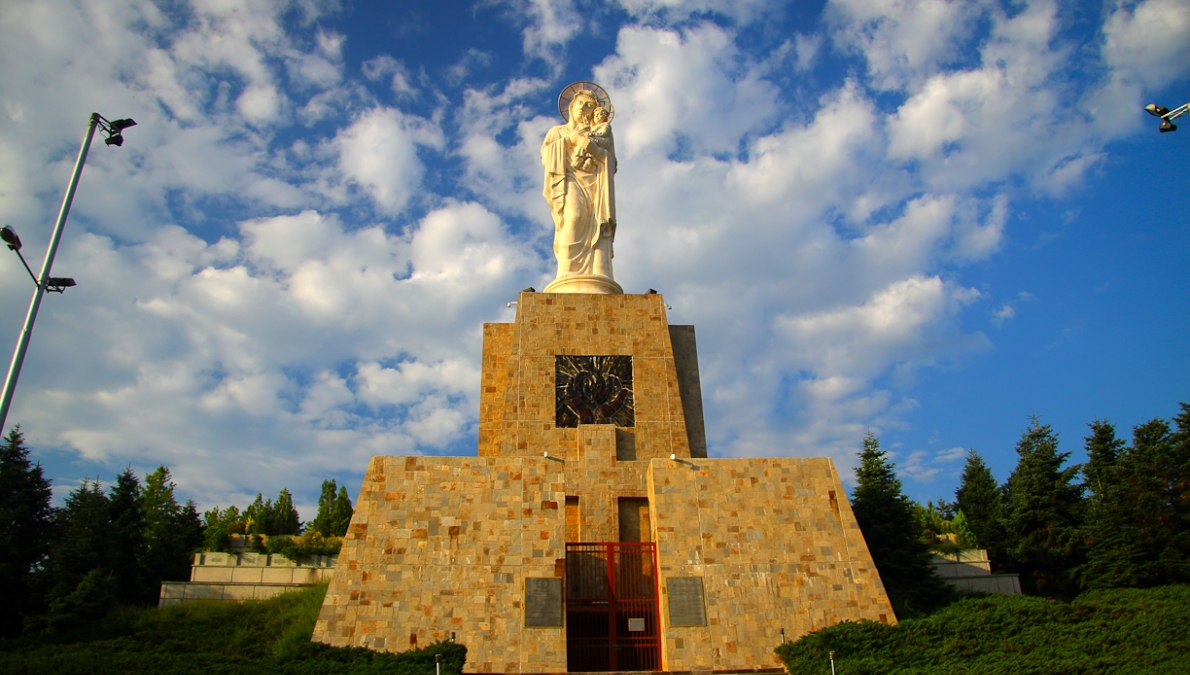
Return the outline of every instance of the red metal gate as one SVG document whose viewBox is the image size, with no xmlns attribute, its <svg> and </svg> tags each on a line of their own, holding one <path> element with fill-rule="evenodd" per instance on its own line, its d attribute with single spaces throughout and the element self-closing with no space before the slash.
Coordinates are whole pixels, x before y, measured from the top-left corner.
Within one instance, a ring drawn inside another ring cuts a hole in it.
<svg viewBox="0 0 1190 675">
<path fill-rule="evenodd" d="M 568 543 L 566 565 L 567 593 L 567 632 L 568 670 L 572 672 L 617 671 L 657 671 L 661 669 L 656 548 L 653 542 L 622 542 L 618 543 Z"/>
</svg>

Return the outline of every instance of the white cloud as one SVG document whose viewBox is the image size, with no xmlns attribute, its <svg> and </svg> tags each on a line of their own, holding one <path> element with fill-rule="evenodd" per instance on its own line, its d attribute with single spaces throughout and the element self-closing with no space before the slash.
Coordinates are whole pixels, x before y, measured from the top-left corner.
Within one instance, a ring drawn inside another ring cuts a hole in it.
<svg viewBox="0 0 1190 675">
<path fill-rule="evenodd" d="M 437 125 L 423 118 L 405 114 L 396 108 L 378 107 L 367 111 L 358 117 L 352 125 L 339 133 L 333 141 L 339 156 L 339 169 L 350 182 L 359 186 L 372 198 L 379 208 L 388 213 L 400 213 L 420 184 L 424 168 L 417 154 L 417 146 L 440 147 L 443 141 L 441 133 Z"/>
<path fill-rule="evenodd" d="M 697 14 L 713 14 L 744 24 L 761 19 L 781 9 L 781 3 L 770 0 L 618 0 L 618 4 L 635 17 L 653 21 L 664 21 L 677 23 Z"/>
<path fill-rule="evenodd" d="M 833 40 L 837 48 L 843 51 L 856 50 L 865 57 L 869 74 L 875 86 L 886 89 L 901 88 L 935 72 L 958 59 L 960 44 L 970 35 L 976 21 L 983 13 L 982 3 L 968 0 L 831 0 L 826 11 L 834 27 Z"/>
</svg>

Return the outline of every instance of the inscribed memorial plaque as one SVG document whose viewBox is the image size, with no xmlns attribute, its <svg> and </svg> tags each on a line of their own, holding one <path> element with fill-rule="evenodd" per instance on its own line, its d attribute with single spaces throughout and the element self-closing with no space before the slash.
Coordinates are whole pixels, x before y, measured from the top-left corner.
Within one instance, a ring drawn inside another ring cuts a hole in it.
<svg viewBox="0 0 1190 675">
<path fill-rule="evenodd" d="M 671 577 L 666 580 L 670 621 L 670 626 L 707 626 L 702 580 L 702 577 Z"/>
<path fill-rule="evenodd" d="M 525 628 L 563 627 L 562 578 L 525 578 Z"/>
</svg>

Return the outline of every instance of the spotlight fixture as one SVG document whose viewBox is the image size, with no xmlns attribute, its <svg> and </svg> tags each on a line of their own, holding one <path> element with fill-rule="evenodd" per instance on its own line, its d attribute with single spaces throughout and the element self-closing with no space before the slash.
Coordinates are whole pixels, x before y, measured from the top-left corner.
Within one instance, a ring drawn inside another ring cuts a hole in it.
<svg viewBox="0 0 1190 675">
<path fill-rule="evenodd" d="M 1159 132 L 1164 133 L 1176 131 L 1178 127 L 1171 121 L 1190 112 L 1190 103 L 1185 104 L 1171 111 L 1166 107 L 1150 103 L 1143 109 L 1150 114 L 1161 119 L 1159 127 Z"/>
<path fill-rule="evenodd" d="M 531 287 L 528 287 L 524 289 L 521 291 L 524 293 L 534 293 L 536 292 L 535 288 Z"/>
<path fill-rule="evenodd" d="M 658 294 L 658 291 L 654 289 L 650 288 L 651 289 L 648 289 L 646 293 L 647 295 L 651 295 Z"/>
<path fill-rule="evenodd" d="M 135 121 L 130 118 L 114 120 L 110 122 L 101 116 L 96 115 L 98 125 L 104 132 L 108 136 L 104 139 L 105 145 L 112 146 L 121 147 L 124 140 L 122 135 L 122 131 L 127 128 L 138 125 Z"/>
<path fill-rule="evenodd" d="M 47 279 L 46 286 L 46 291 L 50 292 L 63 293 L 66 288 L 73 287 L 77 285 L 75 280 L 73 278 L 59 277 L 51 277 Z"/>
</svg>

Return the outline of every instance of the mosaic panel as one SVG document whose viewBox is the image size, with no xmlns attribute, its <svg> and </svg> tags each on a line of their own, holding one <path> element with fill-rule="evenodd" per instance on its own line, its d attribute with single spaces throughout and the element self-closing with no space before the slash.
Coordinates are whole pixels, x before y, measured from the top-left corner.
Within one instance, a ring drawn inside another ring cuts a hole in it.
<svg viewBox="0 0 1190 675">
<path fill-rule="evenodd" d="M 633 392 L 632 356 L 587 356 L 557 355 L 555 384 L 556 426 L 574 428 L 580 424 L 613 424 L 619 427 L 635 427 L 635 412 Z"/>
</svg>

